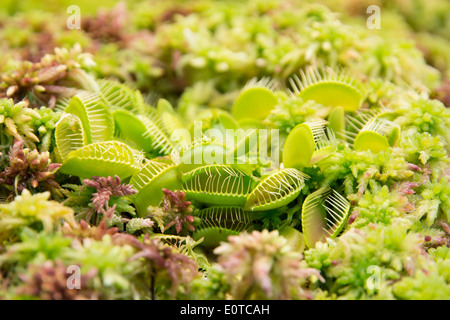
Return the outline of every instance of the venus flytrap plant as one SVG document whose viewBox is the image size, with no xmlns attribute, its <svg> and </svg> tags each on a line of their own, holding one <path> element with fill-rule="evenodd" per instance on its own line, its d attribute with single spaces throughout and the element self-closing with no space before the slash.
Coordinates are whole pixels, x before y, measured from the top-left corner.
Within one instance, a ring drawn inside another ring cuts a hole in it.
<svg viewBox="0 0 450 320">
<path fill-rule="evenodd" d="M 82 178 L 89 178 L 93 176 L 107 176 L 116 175 L 123 179 L 131 176 L 139 171 L 142 165 L 142 155 L 136 150 L 134 150 L 127 145 L 116 141 L 106 141 L 87 145 L 79 149 L 69 152 L 65 160 L 60 169 L 61 173 L 78 176 Z"/>
<path fill-rule="evenodd" d="M 369 150 L 373 153 L 377 153 L 397 144 L 400 134 L 400 127 L 391 121 L 379 117 L 377 113 L 372 112 L 361 112 L 357 113 L 356 117 L 347 116 L 347 122 L 351 130 L 344 133 L 345 140 L 349 142 L 353 149 L 357 151 L 365 151 Z"/>
<path fill-rule="evenodd" d="M 294 228 L 289 226 L 284 226 L 279 229 L 279 234 L 287 240 L 287 244 L 291 247 L 293 251 L 300 253 L 304 251 L 305 247 L 305 243 L 304 236 L 301 232 Z"/>
<path fill-rule="evenodd" d="M 345 229 L 350 212 L 350 204 L 344 197 L 334 190 L 327 186 L 326 186 L 308 195 L 303 202 L 301 215 L 302 225 L 302 229 L 305 239 L 305 244 L 310 248 L 314 248 L 315 244 L 320 241 L 323 241 L 327 238 L 332 238 L 336 237 Z"/>
<path fill-rule="evenodd" d="M 178 155 L 178 160 L 176 161 L 180 163 L 180 170 L 184 173 L 186 173 L 202 166 L 213 163 L 218 164 L 226 164 L 230 161 L 235 159 L 227 156 L 229 155 L 226 144 L 221 141 L 216 142 L 206 137 L 201 138 L 203 139 L 197 141 L 195 140 L 190 144 L 181 149 Z"/>
<path fill-rule="evenodd" d="M 140 150 L 147 152 L 158 152 L 162 154 L 170 154 L 173 147 L 169 135 L 170 129 L 165 128 L 165 124 L 157 111 L 145 103 L 140 92 L 132 89 L 126 85 L 114 81 L 106 80 L 101 80 L 99 83 L 99 90 L 98 95 L 105 103 L 113 113 L 114 121 L 117 126 L 115 134 L 118 138 L 123 139 L 129 143 L 133 144 Z M 165 119 L 168 123 L 171 119 Z"/>
<path fill-rule="evenodd" d="M 282 156 L 284 167 L 300 169 L 311 166 L 332 154 L 336 150 L 337 142 L 334 133 L 326 127 L 326 121 L 315 121 L 301 124 L 297 126 L 291 131 L 287 137 L 283 147 Z M 300 145 L 302 147 L 296 147 Z"/>
<path fill-rule="evenodd" d="M 163 188 L 170 190 L 179 190 L 181 187 L 181 174 L 177 165 L 154 161 L 155 160 L 146 160 L 143 165 L 140 171 L 134 174 L 129 182 L 138 192 L 133 198 L 133 202 L 135 205 L 139 216 L 144 217 L 148 215 L 148 210 L 149 206 L 155 206 L 159 205 L 163 197 Z"/>
<path fill-rule="evenodd" d="M 137 150 L 142 150 L 145 152 L 152 152 L 155 146 L 154 141 L 150 135 L 144 135 L 150 127 L 148 126 L 147 119 L 142 116 L 136 115 L 126 110 L 117 110 L 112 112 L 115 122 L 115 126 L 116 130 L 115 135 L 119 140 L 125 141 L 129 144 L 134 146 Z"/>
<path fill-rule="evenodd" d="M 227 136 L 225 145 L 226 151 L 227 163 L 235 164 L 235 166 L 248 171 L 253 167 L 253 172 L 259 166 L 263 166 L 264 160 L 262 156 L 262 142 L 266 141 L 269 146 L 272 142 L 270 136 L 270 132 L 263 131 L 259 131 L 256 129 L 246 129 L 242 134 L 232 138 L 230 143 Z"/>
<path fill-rule="evenodd" d="M 215 133 L 218 129 L 224 137 L 226 134 L 226 130 L 229 129 L 235 130 L 239 129 L 239 125 L 236 119 L 227 111 L 221 109 L 215 108 L 208 108 L 199 111 L 197 116 L 193 119 L 190 131 L 193 136 L 196 137 L 196 130 L 198 130 L 197 126 L 200 125 L 202 134 L 207 138 L 213 139 L 217 138 Z"/>
<path fill-rule="evenodd" d="M 341 138 L 343 134 L 344 134 L 346 125 L 345 112 L 344 108 L 340 106 L 336 107 L 334 107 L 330 112 L 327 119 L 328 123 L 328 128 L 333 131 L 336 136 Z"/>
<path fill-rule="evenodd" d="M 238 121 L 250 118 L 250 119 L 261 120 L 268 116 L 278 102 L 274 92 L 277 86 L 275 81 L 265 78 L 259 80 L 255 79 L 250 80 L 241 91 L 234 103 L 232 109 L 233 117 Z"/>
<path fill-rule="evenodd" d="M 112 115 L 96 94 L 82 92 L 71 98 L 69 101 L 65 100 L 61 102 L 61 107 L 65 111 L 63 112 L 73 114 L 79 118 L 83 127 L 83 131 L 85 135 L 85 138 L 88 144 L 97 142 L 101 142 L 111 140 L 114 132 L 114 123 Z"/>
<path fill-rule="evenodd" d="M 288 204 L 297 198 L 304 186 L 304 181 L 309 178 L 309 177 L 298 170 L 293 168 L 286 168 L 277 171 L 260 181 L 248 196 L 244 208 L 250 211 L 264 211 L 281 207 Z"/>
<path fill-rule="evenodd" d="M 111 109 L 116 110 L 125 110 L 129 111 L 133 113 L 141 113 L 145 111 L 145 107 L 143 103 L 141 103 L 140 95 L 139 91 L 135 91 L 129 86 L 116 81 L 110 80 L 102 79 L 98 81 L 98 94 L 101 98 Z"/>
<path fill-rule="evenodd" d="M 171 133 L 176 130 L 186 128 L 181 117 L 168 100 L 161 98 L 157 102 L 156 106 L 157 112 L 167 133 Z"/>
<path fill-rule="evenodd" d="M 227 206 L 215 206 L 200 210 L 195 217 L 197 221 L 193 235 L 194 240 L 202 240 L 200 246 L 215 248 L 222 242 L 227 240 L 230 235 L 237 235 L 244 231 L 249 231 L 253 228 L 252 223 L 252 217 L 250 212 L 244 211 L 243 207 Z"/>
<path fill-rule="evenodd" d="M 245 205 L 248 196 L 254 186 L 254 178 L 250 175 L 230 165 L 217 165 L 213 164 L 200 167 L 189 172 L 183 175 L 183 186 L 182 190 L 185 192 L 189 199 L 195 200 L 204 203 L 216 205 L 234 205 L 241 206 Z"/>
<path fill-rule="evenodd" d="M 293 94 L 306 101 L 313 100 L 321 105 L 335 107 L 341 107 L 347 112 L 353 112 L 357 110 L 361 107 L 364 96 L 364 91 L 361 84 L 357 80 L 339 72 L 337 73 L 330 69 L 320 70 L 311 66 L 304 71 L 300 70 L 300 77 L 294 75 L 289 81 L 292 87 Z"/>
<path fill-rule="evenodd" d="M 144 124 L 146 128 L 146 130 L 143 135 L 144 138 L 151 139 L 152 143 L 152 148 L 160 153 L 164 155 L 170 154 L 173 148 L 173 146 L 169 136 L 169 134 L 161 124 L 161 119 L 155 111 L 151 111 L 153 112 L 148 113 L 147 117 L 142 117 L 141 120 Z"/>
</svg>

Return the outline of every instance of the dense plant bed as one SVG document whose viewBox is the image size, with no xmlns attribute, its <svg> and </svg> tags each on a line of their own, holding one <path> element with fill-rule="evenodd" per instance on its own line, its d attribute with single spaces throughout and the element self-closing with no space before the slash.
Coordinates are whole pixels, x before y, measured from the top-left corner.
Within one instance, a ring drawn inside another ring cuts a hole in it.
<svg viewBox="0 0 450 320">
<path fill-rule="evenodd" d="M 450 50 L 450 3 L 446 1 L 363 1 L 339 0 L 307 1 L 131 1 L 122 3 L 82 1 L 75 7 L 62 0 L 48 7 L 47 1 L 26 2 L 4 1 L 0 7 L 0 298 L 5 299 L 368 299 L 450 299 L 450 169 L 449 165 L 450 119 L 449 102 Z"/>
</svg>

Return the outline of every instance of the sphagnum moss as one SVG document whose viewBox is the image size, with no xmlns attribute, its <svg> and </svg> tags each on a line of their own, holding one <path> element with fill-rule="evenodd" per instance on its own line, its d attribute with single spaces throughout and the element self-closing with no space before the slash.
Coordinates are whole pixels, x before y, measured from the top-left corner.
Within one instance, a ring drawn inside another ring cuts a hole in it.
<svg viewBox="0 0 450 320">
<path fill-rule="evenodd" d="M 382 30 L 370 30 L 364 20 L 367 7 L 350 0 L 292 1 L 267 0 L 234 2 L 190 1 L 132 2 L 112 8 L 98 11 L 95 2 L 81 1 L 83 20 L 79 30 L 66 29 L 64 2 L 55 2 L 55 12 L 42 15 L 20 5 L 0 5 L 2 54 L 0 58 L 0 274 L 0 298 L 23 299 L 449 299 L 450 275 L 450 171 L 448 154 L 450 143 L 448 96 L 449 59 L 444 55 L 448 47 L 449 3 L 443 0 L 424 3 L 397 1 L 382 6 Z M 83 289 L 75 294 L 64 286 L 69 266 L 81 268 Z"/>
</svg>

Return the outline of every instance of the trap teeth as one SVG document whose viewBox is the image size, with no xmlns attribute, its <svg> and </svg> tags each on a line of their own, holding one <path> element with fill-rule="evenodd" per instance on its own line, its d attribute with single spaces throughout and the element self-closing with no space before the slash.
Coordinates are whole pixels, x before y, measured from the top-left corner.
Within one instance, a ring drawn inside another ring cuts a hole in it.
<svg viewBox="0 0 450 320">
<path fill-rule="evenodd" d="M 196 241 L 204 238 L 200 245 L 208 247 L 216 247 L 223 241 L 227 241 L 228 236 L 232 235 L 236 235 L 245 230 L 250 232 L 252 229 L 252 220 L 250 214 L 241 207 L 229 206 L 222 206 L 218 207 L 212 207 L 200 210 L 197 216 L 199 222 L 196 227 L 193 237 Z"/>
<path fill-rule="evenodd" d="M 324 186 L 306 197 L 303 203 L 301 216 L 302 222 L 302 228 L 306 245 L 310 248 L 314 248 L 316 243 L 320 241 L 323 241 L 327 238 L 333 238 L 339 235 L 346 225 L 350 211 L 350 203 L 340 194 L 328 186 Z"/>
<path fill-rule="evenodd" d="M 337 149 L 337 141 L 332 130 L 327 127 L 327 122 L 322 120 L 312 122 L 307 122 L 296 126 L 289 134 L 283 146 L 282 157 L 283 163 L 285 167 L 300 169 L 311 166 L 332 154 Z"/>
<path fill-rule="evenodd" d="M 315 67 L 309 66 L 304 70 L 300 70 L 300 76 L 296 75 L 292 76 L 289 80 L 291 87 L 291 94 L 300 97 L 305 101 L 312 100 L 325 106 L 334 107 L 343 107 L 346 112 L 352 112 L 357 110 L 361 107 L 364 95 L 361 83 L 344 73 L 336 73 L 329 68 L 320 70 Z"/>
<path fill-rule="evenodd" d="M 347 116 L 347 121 L 350 131 L 345 131 L 341 136 L 347 141 L 348 141 L 355 151 L 370 151 L 375 154 L 385 150 L 388 148 L 396 145 L 400 134 L 400 129 L 398 125 L 391 121 L 383 118 L 378 117 L 377 113 L 370 111 L 366 112 L 361 112 L 354 116 Z"/>
</svg>

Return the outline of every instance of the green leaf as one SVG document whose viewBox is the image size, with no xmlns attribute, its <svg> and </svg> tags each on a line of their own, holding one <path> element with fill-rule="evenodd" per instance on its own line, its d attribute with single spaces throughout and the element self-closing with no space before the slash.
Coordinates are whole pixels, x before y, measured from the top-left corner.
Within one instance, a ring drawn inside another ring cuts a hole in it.
<svg viewBox="0 0 450 320">
<path fill-rule="evenodd" d="M 83 147 L 83 146 L 87 144 L 87 139 L 84 134 L 82 125 L 80 119 L 76 116 L 72 114 L 67 113 L 62 115 L 62 116 L 56 125 L 55 132 L 55 140 L 57 148 L 63 162 L 67 157 L 69 153 Z"/>
<path fill-rule="evenodd" d="M 71 152 L 67 155 L 66 159 L 60 168 L 60 172 L 70 175 L 74 175 L 83 178 L 90 178 L 93 176 L 112 176 L 117 175 L 122 179 L 127 178 L 140 170 L 142 155 L 136 150 L 131 149 L 128 145 L 115 141 L 106 141 L 90 144 Z"/>
<path fill-rule="evenodd" d="M 245 230 L 249 232 L 252 228 L 251 217 L 242 207 L 228 206 L 223 207 L 212 207 L 200 210 L 197 216 L 200 221 L 196 226 L 192 237 L 196 240 L 204 239 L 199 245 L 207 247 L 216 247 L 223 241 L 227 241 L 229 235 L 236 235 Z"/>
<path fill-rule="evenodd" d="M 350 213 L 350 203 L 342 196 L 334 190 L 327 186 L 325 186 L 307 196 L 303 202 L 301 218 L 302 222 L 302 228 L 306 245 L 310 248 L 314 248 L 316 243 L 320 241 L 324 241 L 327 237 L 333 238 L 339 235 L 345 226 Z"/>
<path fill-rule="evenodd" d="M 177 190 L 181 189 L 181 174 L 177 165 L 173 165 L 151 160 L 146 160 L 141 170 L 131 178 L 130 184 L 134 186 L 138 193 L 133 197 L 133 201 L 137 209 L 139 215 L 143 217 L 147 215 L 147 208 L 150 206 L 155 206 L 159 205 L 164 195 L 162 189 L 165 188 L 171 190 Z"/>
<path fill-rule="evenodd" d="M 300 78 L 296 74 L 290 79 L 290 83 L 293 88 L 294 94 L 306 101 L 312 100 L 325 106 L 337 107 L 341 107 L 347 112 L 352 112 L 358 110 L 362 104 L 364 96 L 361 83 L 345 75 L 340 75 L 336 74 L 330 69 L 320 71 L 316 68 L 310 66 L 306 71 L 300 70 Z"/>
<path fill-rule="evenodd" d="M 248 196 L 245 205 L 245 210 L 256 211 L 263 211 L 278 208 L 288 204 L 297 198 L 304 186 L 304 181 L 309 177 L 298 170 L 293 168 L 286 168 L 277 171 L 262 180 Z"/>
<path fill-rule="evenodd" d="M 140 116 L 137 116 L 130 112 L 125 110 L 117 110 L 113 112 L 113 116 L 115 121 L 116 135 L 117 136 L 126 141 L 130 141 L 137 149 L 149 152 L 153 150 L 153 142 L 151 137 L 147 135 L 144 136 L 144 133 L 149 129 L 145 126 L 144 122 Z"/>
<path fill-rule="evenodd" d="M 284 144 L 282 152 L 282 159 L 285 167 L 298 168 L 308 167 L 331 155 L 337 149 L 337 143 L 334 136 L 334 133 L 325 126 L 326 122 L 322 121 L 318 121 L 314 122 L 309 122 L 297 125 L 288 135 Z"/>
<path fill-rule="evenodd" d="M 267 79 L 263 79 L 259 81 L 252 79 L 243 89 L 235 101 L 232 108 L 232 114 L 236 120 L 250 119 L 261 120 L 265 119 L 275 107 L 277 103 L 277 99 L 273 91 L 274 87 L 274 82 Z"/>
<path fill-rule="evenodd" d="M 253 187 L 253 177 L 246 173 L 229 165 L 213 165 L 199 167 L 183 175 L 183 190 L 186 194 L 188 199 L 192 200 L 196 200 L 200 202 L 215 205 L 243 206 L 246 202 L 247 196 L 251 191 Z"/>
<path fill-rule="evenodd" d="M 114 131 L 114 121 L 112 115 L 100 99 L 94 94 L 82 93 L 77 96 L 72 97 L 64 111 L 64 112 L 76 115 L 81 121 L 86 138 L 88 144 L 96 142 L 100 142 L 110 140 L 112 139 Z"/>
</svg>

